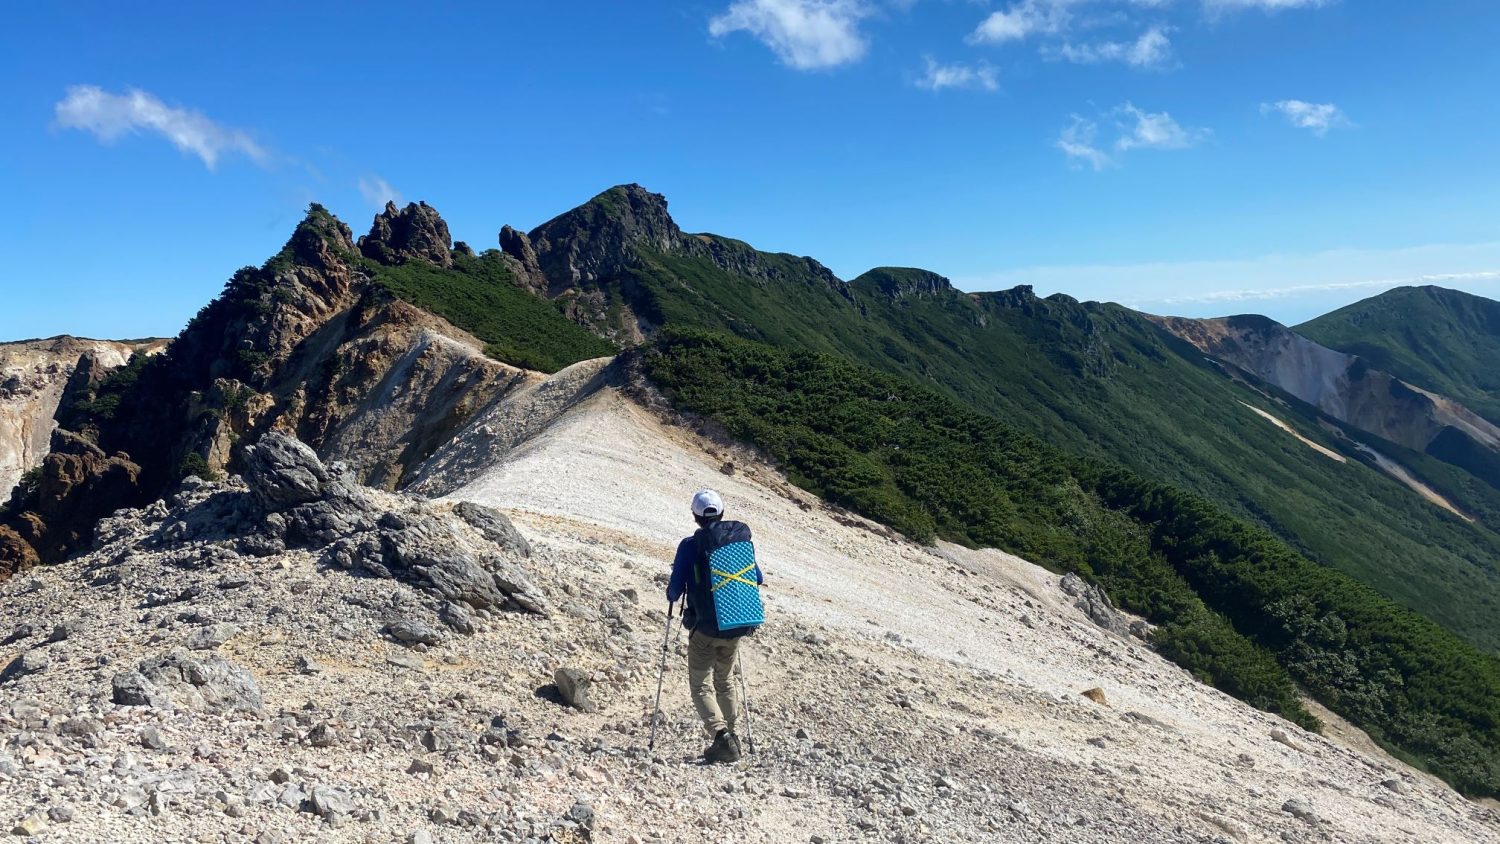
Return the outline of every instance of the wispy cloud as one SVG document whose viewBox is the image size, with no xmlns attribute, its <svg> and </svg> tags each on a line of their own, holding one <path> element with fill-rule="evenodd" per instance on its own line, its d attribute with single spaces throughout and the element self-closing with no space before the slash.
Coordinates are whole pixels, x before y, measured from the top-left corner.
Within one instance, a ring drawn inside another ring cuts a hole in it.
<svg viewBox="0 0 1500 844">
<path fill-rule="evenodd" d="M 1331 103 L 1317 104 L 1296 100 L 1285 100 L 1274 103 L 1262 103 L 1260 107 L 1262 115 L 1280 113 L 1295 127 L 1305 129 L 1320 137 L 1324 137 L 1331 128 L 1351 127 L 1353 124 L 1337 106 Z"/>
<path fill-rule="evenodd" d="M 1152 113 L 1146 112 L 1128 102 L 1114 110 L 1115 114 L 1124 120 L 1120 123 L 1122 133 L 1115 143 L 1115 149 L 1122 152 L 1134 149 L 1183 149 L 1191 146 L 1209 135 L 1209 130 L 1183 127 L 1166 112 Z"/>
<path fill-rule="evenodd" d="M 360 177 L 358 184 L 359 191 L 367 203 L 378 209 L 384 207 L 387 202 L 393 202 L 399 205 L 404 201 L 402 195 L 382 177 L 375 175 Z"/>
<path fill-rule="evenodd" d="M 1329 0 L 1204 0 L 1204 7 L 1209 13 L 1243 10 L 1258 10 L 1272 12 L 1289 9 L 1304 8 L 1316 8 L 1325 5 Z"/>
<path fill-rule="evenodd" d="M 263 166 L 269 163 L 270 154 L 244 131 L 222 125 L 194 110 L 170 106 L 152 94 L 136 89 L 128 89 L 122 94 L 113 94 L 91 84 L 68 87 L 65 97 L 55 105 L 56 124 L 60 127 L 87 131 L 103 142 L 110 143 L 125 135 L 145 132 L 160 135 L 182 151 L 198 156 L 211 171 L 222 157 L 227 154 L 240 154 Z"/>
<path fill-rule="evenodd" d="M 1111 157 L 1097 146 L 1098 124 L 1074 113 L 1071 117 L 1071 123 L 1062 130 L 1055 144 L 1067 157 L 1074 166 L 1088 165 L 1097 172 L 1113 164 Z"/>
<path fill-rule="evenodd" d="M 747 32 L 767 45 L 784 64 L 799 70 L 810 70 L 837 66 L 857 61 L 865 55 L 868 45 L 858 26 L 860 21 L 869 14 L 869 8 L 859 0 L 738 0 L 709 22 L 709 33 L 717 38 L 739 31 Z"/>
<path fill-rule="evenodd" d="M 1135 67 L 1144 68 L 1166 66 L 1172 57 L 1171 43 L 1165 28 L 1154 25 L 1133 41 L 1107 41 L 1077 44 L 1066 42 L 1059 47 L 1044 51 L 1046 56 L 1081 64 L 1120 62 Z"/>
<path fill-rule="evenodd" d="M 1133 150 L 1142 149 L 1174 150 L 1192 147 L 1211 133 L 1206 129 L 1184 127 L 1167 112 L 1148 112 L 1127 101 L 1102 116 L 1112 121 L 1115 132 L 1114 140 L 1107 148 L 1099 143 L 1100 127 L 1097 121 L 1075 114 L 1070 116 L 1070 123 L 1062 129 L 1054 145 L 1063 152 L 1074 166 L 1089 165 L 1095 172 L 1119 163 L 1120 157 Z"/>
<path fill-rule="evenodd" d="M 971 43 L 997 44 L 1022 40 L 1034 34 L 1055 34 L 1065 30 L 1071 19 L 1067 0 L 1023 0 L 987 16 L 968 37 Z"/>
<path fill-rule="evenodd" d="M 925 57 L 926 67 L 924 74 L 916 80 L 916 86 L 936 92 L 948 88 L 978 89 L 988 91 L 998 90 L 998 74 L 995 68 L 983 62 L 974 65 L 958 64 L 942 64 L 929 57 Z"/>
</svg>

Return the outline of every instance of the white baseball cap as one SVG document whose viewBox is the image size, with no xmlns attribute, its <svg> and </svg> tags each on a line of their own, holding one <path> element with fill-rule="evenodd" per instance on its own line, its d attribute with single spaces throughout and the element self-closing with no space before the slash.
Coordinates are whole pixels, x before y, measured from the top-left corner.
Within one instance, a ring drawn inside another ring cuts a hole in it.
<svg viewBox="0 0 1500 844">
<path fill-rule="evenodd" d="M 708 517 L 721 516 L 725 510 L 722 499 L 718 493 L 711 489 L 703 489 L 696 493 L 692 500 L 692 511 L 695 517 Z"/>
</svg>

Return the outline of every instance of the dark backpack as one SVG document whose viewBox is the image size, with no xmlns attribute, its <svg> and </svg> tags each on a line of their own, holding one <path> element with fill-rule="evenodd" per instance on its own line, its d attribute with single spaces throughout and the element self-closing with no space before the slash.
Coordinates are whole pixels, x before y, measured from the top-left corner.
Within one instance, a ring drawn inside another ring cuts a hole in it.
<svg viewBox="0 0 1500 844">
<path fill-rule="evenodd" d="M 717 638 L 735 638 L 752 632 L 764 622 L 763 608 L 760 596 L 755 553 L 750 528 L 741 521 L 719 521 L 697 531 L 694 537 L 698 550 L 687 591 L 687 602 L 683 612 L 683 625 Z"/>
</svg>

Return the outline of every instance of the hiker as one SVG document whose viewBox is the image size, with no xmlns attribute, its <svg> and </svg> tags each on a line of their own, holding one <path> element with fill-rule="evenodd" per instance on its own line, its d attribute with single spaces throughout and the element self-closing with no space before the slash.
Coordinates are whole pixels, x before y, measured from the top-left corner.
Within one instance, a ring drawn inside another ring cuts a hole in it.
<svg viewBox="0 0 1500 844">
<path fill-rule="evenodd" d="M 753 632 L 764 620 L 758 588 L 765 582 L 754 555 L 750 528 L 742 522 L 724 520 L 724 504 L 718 492 L 707 488 L 695 494 L 690 507 L 699 530 L 679 543 L 667 592 L 669 604 L 685 596 L 681 623 L 689 630 L 688 675 L 692 699 L 712 743 L 705 751 L 704 759 L 711 763 L 738 761 L 741 751 L 736 729 L 741 702 L 733 681 L 741 638 Z"/>
</svg>

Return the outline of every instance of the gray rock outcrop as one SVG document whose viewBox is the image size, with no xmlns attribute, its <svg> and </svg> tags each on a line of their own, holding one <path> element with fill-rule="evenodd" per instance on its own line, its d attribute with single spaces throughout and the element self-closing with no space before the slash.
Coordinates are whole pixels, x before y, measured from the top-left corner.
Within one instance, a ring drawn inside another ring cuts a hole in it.
<svg viewBox="0 0 1500 844">
<path fill-rule="evenodd" d="M 1063 591 L 1076 599 L 1074 605 L 1080 610 L 1096 625 L 1110 632 L 1123 637 L 1132 635 L 1131 625 L 1127 617 L 1116 609 L 1100 585 L 1087 583 L 1075 573 L 1069 573 L 1061 579 L 1060 586 Z"/>
<path fill-rule="evenodd" d="M 175 651 L 156 658 L 142 661 L 136 669 L 117 673 L 112 680 L 113 702 L 125 706 L 147 706 L 159 709 L 187 708 L 221 712 L 227 711 L 260 712 L 264 708 L 260 690 L 254 678 L 249 672 L 221 657 L 189 655 L 186 651 Z"/>
<path fill-rule="evenodd" d="M 403 209 L 398 209 L 394 202 L 387 202 L 384 210 L 374 218 L 371 231 L 358 241 L 359 250 L 367 257 L 385 264 L 399 264 L 414 260 L 422 260 L 443 266 L 451 264 L 451 237 L 446 223 L 435 210 L 424 203 L 410 203 Z"/>
<path fill-rule="evenodd" d="M 256 496 L 268 510 L 277 510 L 314 501 L 322 497 L 331 477 L 313 450 L 297 440 L 281 432 L 272 432 L 245 450 L 243 476 Z"/>
</svg>

